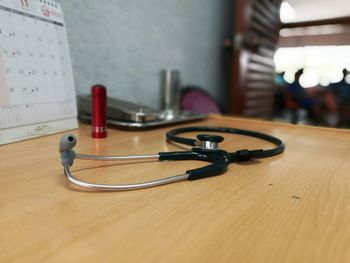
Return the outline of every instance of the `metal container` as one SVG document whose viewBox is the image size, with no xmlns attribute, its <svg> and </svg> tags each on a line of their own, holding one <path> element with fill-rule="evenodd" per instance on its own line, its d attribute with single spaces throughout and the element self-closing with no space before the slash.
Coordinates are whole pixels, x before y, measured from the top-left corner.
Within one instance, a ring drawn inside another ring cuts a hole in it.
<svg viewBox="0 0 350 263">
<path fill-rule="evenodd" d="M 179 111 L 180 88 L 180 74 L 178 70 L 162 70 L 161 72 L 160 85 L 161 110 L 162 110 L 170 114 L 177 114 Z"/>
</svg>

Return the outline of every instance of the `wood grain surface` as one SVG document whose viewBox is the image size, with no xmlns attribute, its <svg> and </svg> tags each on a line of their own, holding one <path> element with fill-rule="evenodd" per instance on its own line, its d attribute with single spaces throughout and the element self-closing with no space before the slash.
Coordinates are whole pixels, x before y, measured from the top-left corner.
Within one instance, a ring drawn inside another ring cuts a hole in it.
<svg viewBox="0 0 350 263">
<path fill-rule="evenodd" d="M 286 142 L 286 151 L 281 155 L 244 164 L 231 164 L 228 171 L 221 176 L 195 181 L 186 181 L 149 189 L 125 192 L 87 192 L 72 186 L 64 177 L 58 153 L 58 142 L 62 134 L 54 135 L 0 147 L 0 262 L 299 262 L 350 262 L 350 131 L 307 127 L 226 117 L 213 116 L 208 120 L 190 124 L 197 125 L 224 126 L 255 130 L 277 136 Z M 103 183 L 121 183 L 134 182 L 180 174 L 189 169 L 202 166 L 201 162 L 189 161 L 175 162 L 109 163 L 77 160 L 72 168 L 75 175 L 83 179 Z M 72 131 L 78 138 L 77 152 L 91 154 L 109 154 L 114 155 L 155 153 L 180 149 L 165 142 L 164 135 L 171 127 L 145 131 L 124 131 L 110 128 L 108 139 L 91 140 L 89 126 L 81 124 L 79 130 Z M 225 135 L 224 149 L 232 151 L 244 148 L 254 149 L 272 147 L 267 143 L 248 137 Z"/>
</svg>

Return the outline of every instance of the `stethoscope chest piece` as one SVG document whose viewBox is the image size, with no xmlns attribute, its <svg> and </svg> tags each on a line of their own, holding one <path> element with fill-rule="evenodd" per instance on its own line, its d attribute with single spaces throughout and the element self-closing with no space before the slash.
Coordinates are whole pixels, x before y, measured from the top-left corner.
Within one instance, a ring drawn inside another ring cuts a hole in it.
<svg viewBox="0 0 350 263">
<path fill-rule="evenodd" d="M 224 141 L 224 137 L 217 135 L 199 134 L 198 133 L 197 137 L 199 146 L 203 149 L 211 150 L 215 150 L 219 148 L 220 147 L 218 147 L 221 142 Z"/>
</svg>

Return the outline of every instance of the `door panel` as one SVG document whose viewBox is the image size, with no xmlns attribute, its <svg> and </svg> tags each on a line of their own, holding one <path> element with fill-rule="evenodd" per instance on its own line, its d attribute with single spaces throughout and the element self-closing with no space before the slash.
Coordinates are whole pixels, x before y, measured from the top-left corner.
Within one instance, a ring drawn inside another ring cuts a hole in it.
<svg viewBox="0 0 350 263">
<path fill-rule="evenodd" d="M 277 46 L 281 24 L 279 14 L 281 0 L 235 0 L 236 6 L 234 26 L 233 57 L 230 106 L 230 113 L 267 119 L 272 118 L 273 109 L 274 85 L 275 66 L 273 59 L 275 51 Z"/>
</svg>

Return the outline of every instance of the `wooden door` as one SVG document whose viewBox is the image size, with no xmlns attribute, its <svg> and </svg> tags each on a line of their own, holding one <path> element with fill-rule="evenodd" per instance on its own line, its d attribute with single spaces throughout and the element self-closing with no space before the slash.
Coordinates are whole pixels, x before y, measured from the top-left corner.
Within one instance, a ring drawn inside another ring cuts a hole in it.
<svg viewBox="0 0 350 263">
<path fill-rule="evenodd" d="M 232 45 L 233 49 L 233 60 L 232 64 L 230 106 L 229 107 L 231 114 L 255 117 L 267 119 L 271 119 L 273 113 L 274 83 L 275 68 L 273 59 L 279 36 L 279 32 L 281 25 L 279 13 L 281 0 L 235 0 L 234 32 L 234 36 Z"/>
</svg>

